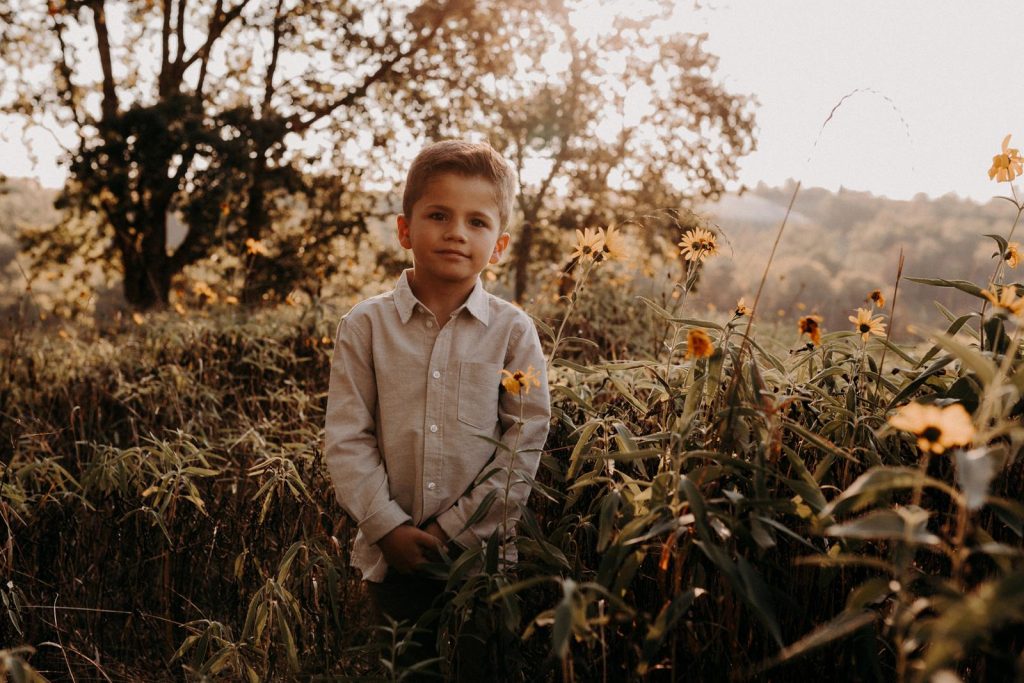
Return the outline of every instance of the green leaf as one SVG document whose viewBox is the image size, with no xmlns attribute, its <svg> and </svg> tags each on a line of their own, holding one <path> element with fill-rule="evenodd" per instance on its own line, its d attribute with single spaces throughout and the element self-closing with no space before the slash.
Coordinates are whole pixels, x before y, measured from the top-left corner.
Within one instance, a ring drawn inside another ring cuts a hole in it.
<svg viewBox="0 0 1024 683">
<path fill-rule="evenodd" d="M 960 488 L 964 493 L 969 510 L 976 510 L 983 506 L 987 497 L 989 486 L 998 469 L 995 457 L 987 448 L 982 447 L 968 451 L 956 450 L 956 472 L 957 482 Z"/>
<path fill-rule="evenodd" d="M 858 511 L 879 500 L 883 494 L 893 490 L 924 486 L 934 487 L 948 493 L 955 498 L 957 494 L 947 483 L 923 475 L 917 468 L 901 467 L 883 467 L 873 467 L 859 477 L 842 493 L 821 510 L 820 516 L 825 518 L 853 511 Z"/>
<path fill-rule="evenodd" d="M 954 288 L 980 298 L 984 298 L 981 292 L 982 288 L 969 281 L 961 280 L 951 280 L 939 278 L 906 277 L 907 281 L 939 287 Z"/>
<path fill-rule="evenodd" d="M 928 516 L 927 511 L 908 506 L 894 510 L 877 510 L 847 523 L 829 526 L 825 530 L 826 535 L 844 538 L 853 538 L 874 540 L 885 539 L 901 541 L 911 544 L 936 545 L 940 544 L 940 539 L 926 530 L 925 526 Z"/>
<path fill-rule="evenodd" d="M 842 611 L 837 617 L 819 626 L 796 642 L 784 648 L 777 657 L 757 668 L 761 671 L 802 656 L 816 649 L 847 636 L 873 623 L 878 618 L 873 612 L 866 610 Z"/>
</svg>

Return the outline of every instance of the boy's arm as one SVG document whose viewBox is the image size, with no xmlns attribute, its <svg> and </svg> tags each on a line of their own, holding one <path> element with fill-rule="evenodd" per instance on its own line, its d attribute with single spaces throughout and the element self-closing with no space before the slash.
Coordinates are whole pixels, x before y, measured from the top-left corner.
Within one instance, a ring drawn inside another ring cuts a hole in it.
<svg viewBox="0 0 1024 683">
<path fill-rule="evenodd" d="M 481 474 L 498 470 L 465 494 L 450 508 L 438 515 L 436 522 L 445 535 L 463 547 L 487 538 L 507 520 L 509 528 L 518 519 L 520 507 L 525 504 L 531 490 L 530 484 L 520 475 L 535 476 L 546 439 L 550 420 L 550 402 L 547 381 L 546 362 L 535 327 L 526 318 L 522 333 L 512 338 L 505 359 L 505 368 L 511 372 L 533 368 L 539 377 L 540 387 L 532 386 L 516 395 L 504 390 L 499 394 L 498 415 L 502 432 L 499 441 L 506 447 L 498 447 L 493 458 Z M 467 530 L 466 524 L 492 491 L 496 491 L 493 502 L 484 517 Z M 507 514 L 504 498 L 511 465 L 511 482 L 508 488 Z"/>
<path fill-rule="evenodd" d="M 333 484 L 337 500 L 358 525 L 368 543 L 373 544 L 397 527 L 410 520 L 410 516 L 391 498 L 387 473 L 378 449 L 376 433 L 376 414 L 377 392 L 368 329 L 360 329 L 359 322 L 345 317 L 339 325 L 332 360 L 325 424 L 325 463 Z"/>
</svg>

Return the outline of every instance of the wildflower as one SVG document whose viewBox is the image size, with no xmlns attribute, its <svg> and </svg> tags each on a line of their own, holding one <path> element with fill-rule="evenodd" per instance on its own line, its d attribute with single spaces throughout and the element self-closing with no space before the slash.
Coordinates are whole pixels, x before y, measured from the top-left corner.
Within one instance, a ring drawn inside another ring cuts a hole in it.
<svg viewBox="0 0 1024 683">
<path fill-rule="evenodd" d="M 798 328 L 801 335 L 808 335 L 811 341 L 815 345 L 820 345 L 821 341 L 821 331 L 820 324 L 823 319 L 820 315 L 811 314 L 800 318 L 798 322 Z"/>
<path fill-rule="evenodd" d="M 1017 176 L 1022 174 L 1024 170 L 1024 162 L 1018 149 L 1008 147 L 1011 136 L 1008 134 L 1004 139 L 1001 146 L 1001 153 L 994 156 L 992 160 L 992 165 L 988 172 L 989 179 L 994 179 L 998 182 L 1011 181 Z"/>
<path fill-rule="evenodd" d="M 710 357 L 714 350 L 710 337 L 704 330 L 697 328 L 692 328 L 687 335 L 687 348 L 685 356 L 686 359 L 698 359 Z"/>
<path fill-rule="evenodd" d="M 616 225 L 612 224 L 604 231 L 599 231 L 599 235 L 602 240 L 602 258 L 609 260 L 626 260 L 629 255 L 628 245 L 622 233 Z"/>
<path fill-rule="evenodd" d="M 1006 251 L 1003 256 L 1010 268 L 1016 268 L 1021 261 L 1020 244 L 1015 242 L 1008 243 Z"/>
<path fill-rule="evenodd" d="M 210 303 L 217 302 L 218 296 L 214 290 L 205 282 L 200 281 L 193 284 L 193 293 L 208 300 Z"/>
<path fill-rule="evenodd" d="M 141 313 L 137 312 L 133 312 L 131 316 L 136 325 L 143 325 L 145 321 L 144 317 Z"/>
<path fill-rule="evenodd" d="M 239 299 L 233 295 L 227 295 L 225 298 L 225 303 L 232 305 L 236 305 L 239 303 Z"/>
<path fill-rule="evenodd" d="M 870 292 L 866 300 L 867 301 L 872 303 L 880 309 L 885 307 L 885 300 L 881 290 L 875 289 Z"/>
<path fill-rule="evenodd" d="M 986 289 L 981 291 L 981 294 L 994 306 L 1005 310 L 1015 315 L 1021 315 L 1024 311 L 1024 298 L 1018 298 L 1015 286 L 1004 286 L 999 290 L 997 295 Z"/>
<path fill-rule="evenodd" d="M 885 323 L 882 322 L 883 316 L 878 316 L 872 317 L 872 313 L 871 309 L 857 308 L 857 316 L 849 316 L 848 319 L 855 325 L 856 331 L 862 335 L 862 341 L 866 342 L 872 334 L 878 336 L 884 336 L 885 332 Z"/>
<path fill-rule="evenodd" d="M 577 243 L 571 257 L 580 261 L 595 260 L 603 251 L 604 246 L 602 235 L 599 229 L 591 228 L 587 228 L 583 231 L 576 229 Z"/>
<path fill-rule="evenodd" d="M 182 316 L 186 315 L 186 310 L 184 306 L 179 302 L 175 302 L 173 306 L 175 311 Z"/>
<path fill-rule="evenodd" d="M 531 364 L 525 372 L 521 370 L 517 370 L 513 372 L 503 369 L 501 373 L 506 376 L 501 379 L 501 385 L 510 393 L 514 395 L 524 394 L 528 394 L 531 386 L 539 387 L 540 383 L 539 376 L 537 371 Z"/>
<path fill-rule="evenodd" d="M 740 297 L 737 301 L 734 311 L 735 317 L 741 317 L 745 316 L 750 315 L 751 309 L 747 306 L 746 306 L 744 297 Z"/>
<path fill-rule="evenodd" d="M 708 230 L 700 227 L 698 227 L 684 233 L 681 240 L 678 245 L 681 249 L 681 253 L 686 260 L 703 262 L 703 260 L 709 256 L 713 256 L 717 254 L 717 244 L 715 234 Z"/>
<path fill-rule="evenodd" d="M 903 406 L 888 421 L 894 428 L 913 433 L 918 438 L 917 445 L 925 452 L 940 454 L 949 448 L 955 446 L 969 444 L 974 437 L 975 431 L 970 415 L 961 404 L 953 404 L 943 407 L 922 404 L 914 402 Z"/>
<path fill-rule="evenodd" d="M 269 253 L 266 247 L 261 240 L 257 240 L 252 238 L 247 238 L 245 243 L 248 254 L 257 254 L 267 256 Z"/>
</svg>

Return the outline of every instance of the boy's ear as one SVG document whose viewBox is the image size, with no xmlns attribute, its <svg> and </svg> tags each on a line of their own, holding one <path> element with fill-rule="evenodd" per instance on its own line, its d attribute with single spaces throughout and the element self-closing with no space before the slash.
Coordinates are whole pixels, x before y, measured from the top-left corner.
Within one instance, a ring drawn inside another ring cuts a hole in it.
<svg viewBox="0 0 1024 683">
<path fill-rule="evenodd" d="M 406 249 L 411 249 L 412 247 L 409 231 L 409 225 L 404 215 L 399 213 L 396 220 L 398 240 L 402 247 Z"/>
<path fill-rule="evenodd" d="M 510 234 L 507 232 L 503 232 L 498 238 L 489 260 L 489 264 L 497 264 L 500 260 L 510 241 Z"/>
</svg>

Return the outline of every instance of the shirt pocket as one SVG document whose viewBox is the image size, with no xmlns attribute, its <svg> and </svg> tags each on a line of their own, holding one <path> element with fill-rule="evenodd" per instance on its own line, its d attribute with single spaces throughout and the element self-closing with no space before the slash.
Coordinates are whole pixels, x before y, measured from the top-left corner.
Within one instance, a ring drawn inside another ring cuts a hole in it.
<svg viewBox="0 0 1024 683">
<path fill-rule="evenodd" d="M 498 419 L 498 400 L 501 366 L 495 363 L 468 362 L 463 361 L 460 365 L 458 392 L 458 418 L 460 422 L 482 429 L 491 430 Z"/>
</svg>

